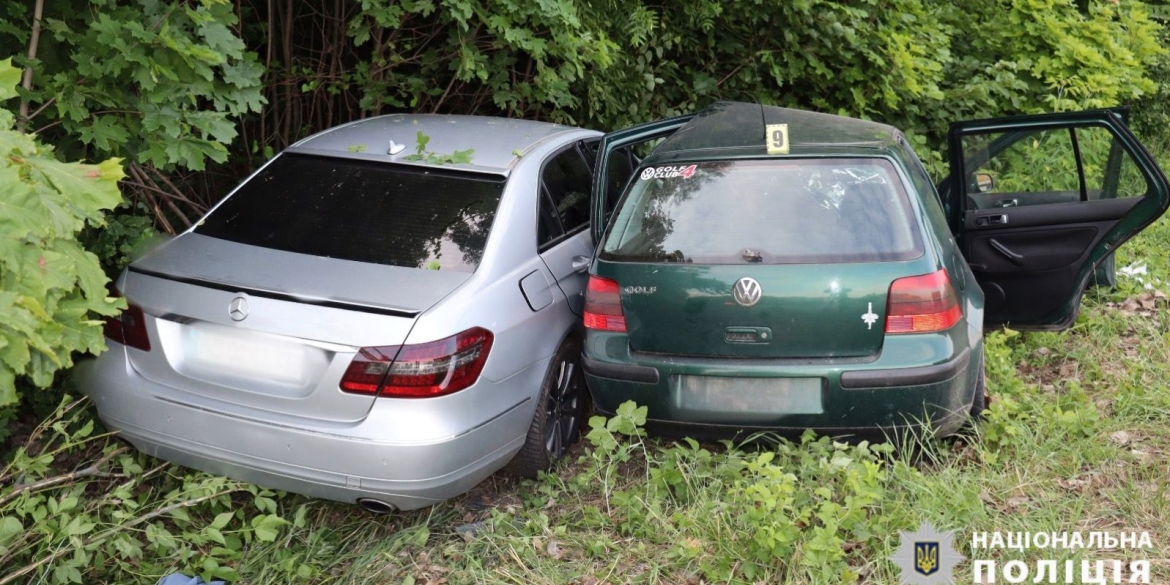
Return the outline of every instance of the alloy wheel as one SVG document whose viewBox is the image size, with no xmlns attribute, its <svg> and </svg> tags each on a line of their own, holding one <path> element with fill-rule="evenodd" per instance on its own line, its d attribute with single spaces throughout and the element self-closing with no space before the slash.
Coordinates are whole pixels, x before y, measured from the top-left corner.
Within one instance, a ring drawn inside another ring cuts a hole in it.
<svg viewBox="0 0 1170 585">
<path fill-rule="evenodd" d="M 546 406 L 546 424 L 545 449 L 550 461 L 560 458 L 576 438 L 581 424 L 579 413 L 582 399 L 582 383 L 578 365 L 575 360 L 564 359 L 559 362 L 555 385 L 550 389 Z"/>
</svg>

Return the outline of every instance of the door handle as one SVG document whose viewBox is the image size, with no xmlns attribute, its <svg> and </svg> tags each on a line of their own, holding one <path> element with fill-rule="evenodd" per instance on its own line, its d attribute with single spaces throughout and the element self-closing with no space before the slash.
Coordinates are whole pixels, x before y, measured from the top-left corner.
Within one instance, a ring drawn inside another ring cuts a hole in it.
<svg viewBox="0 0 1170 585">
<path fill-rule="evenodd" d="M 998 241 L 993 238 L 989 240 L 990 246 L 1006 258 L 1016 266 L 1022 266 L 1025 260 L 1024 256 L 1014 252 Z"/>
<path fill-rule="evenodd" d="M 1003 199 L 998 202 L 998 207 L 1015 207 L 1019 205 L 1019 201 L 1018 198 L 1013 198 L 1009 199 Z"/>
<path fill-rule="evenodd" d="M 573 272 L 583 272 L 588 269 L 592 259 L 587 256 L 580 255 L 572 257 L 571 265 Z"/>
<path fill-rule="evenodd" d="M 986 215 L 975 217 L 975 225 L 979 227 L 994 225 L 1004 225 L 1008 224 L 1009 219 L 1007 214 L 997 214 L 993 215 Z"/>
</svg>

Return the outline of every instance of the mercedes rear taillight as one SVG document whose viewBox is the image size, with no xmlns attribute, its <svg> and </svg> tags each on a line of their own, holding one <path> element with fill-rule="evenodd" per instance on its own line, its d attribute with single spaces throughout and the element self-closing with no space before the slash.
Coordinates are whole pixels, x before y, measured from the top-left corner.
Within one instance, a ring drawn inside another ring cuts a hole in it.
<svg viewBox="0 0 1170 585">
<path fill-rule="evenodd" d="M 588 329 L 616 332 L 628 332 L 620 297 L 620 286 L 615 280 L 591 275 L 587 284 L 584 307 L 584 326 Z"/>
<path fill-rule="evenodd" d="M 103 333 L 106 338 L 124 345 L 149 352 L 151 347 L 145 324 L 145 316 L 143 310 L 137 305 L 128 301 L 128 307 L 120 315 L 106 318 L 103 328 Z M 122 297 L 121 293 L 111 285 L 109 289 L 111 296 Z"/>
<path fill-rule="evenodd" d="M 962 318 L 962 309 L 945 268 L 933 273 L 895 280 L 890 286 L 887 309 L 886 333 L 898 334 L 903 333 L 919 333 L 943 331 L 955 325 Z"/>
<path fill-rule="evenodd" d="M 361 348 L 350 363 L 339 385 L 344 392 L 390 397 L 409 398 L 435 397 L 453 393 L 471 386 L 476 382 L 484 366 L 493 341 L 492 333 L 478 326 L 442 340 L 414 345 L 370 347 Z"/>
</svg>

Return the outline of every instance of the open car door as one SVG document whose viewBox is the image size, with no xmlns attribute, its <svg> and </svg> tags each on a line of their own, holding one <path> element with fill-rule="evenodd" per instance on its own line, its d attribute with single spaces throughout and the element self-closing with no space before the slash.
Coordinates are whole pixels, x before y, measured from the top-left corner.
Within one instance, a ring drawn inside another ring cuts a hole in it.
<svg viewBox="0 0 1170 585">
<path fill-rule="evenodd" d="M 594 246 L 599 243 L 612 213 L 639 162 L 657 142 L 671 135 L 692 119 L 694 115 L 685 115 L 631 127 L 605 135 L 597 151 L 597 162 L 594 170 L 591 203 L 591 228 Z"/>
<path fill-rule="evenodd" d="M 1062 329 L 1074 322 L 1084 288 L 1093 279 L 1095 267 L 1123 243 L 1160 217 L 1170 205 L 1170 187 L 1163 172 L 1116 112 L 1102 110 L 961 122 L 951 125 L 949 140 L 951 175 L 944 201 L 949 223 L 986 297 L 985 320 L 989 323 L 1005 323 L 1017 329 Z"/>
</svg>

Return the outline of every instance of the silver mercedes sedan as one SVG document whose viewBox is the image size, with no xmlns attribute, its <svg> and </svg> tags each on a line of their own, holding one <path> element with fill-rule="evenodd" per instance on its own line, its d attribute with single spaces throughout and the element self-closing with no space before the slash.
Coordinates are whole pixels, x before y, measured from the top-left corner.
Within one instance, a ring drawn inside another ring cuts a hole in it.
<svg viewBox="0 0 1170 585">
<path fill-rule="evenodd" d="M 358 121 L 305 138 L 275 157 L 233 191 L 192 228 L 131 264 L 115 283 L 130 309 L 105 325 L 110 351 L 77 368 L 78 385 L 93 399 L 102 420 L 142 451 L 187 466 L 274 488 L 360 505 L 379 512 L 421 508 L 460 494 L 505 466 L 526 477 L 552 465 L 578 437 L 588 398 L 580 368 L 580 325 L 585 275 L 594 250 L 589 229 L 591 178 L 600 133 L 547 123 L 463 116 L 391 115 Z"/>
</svg>

